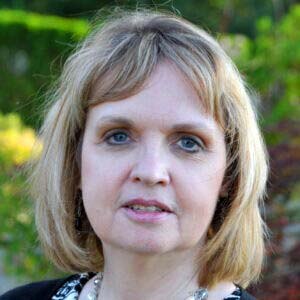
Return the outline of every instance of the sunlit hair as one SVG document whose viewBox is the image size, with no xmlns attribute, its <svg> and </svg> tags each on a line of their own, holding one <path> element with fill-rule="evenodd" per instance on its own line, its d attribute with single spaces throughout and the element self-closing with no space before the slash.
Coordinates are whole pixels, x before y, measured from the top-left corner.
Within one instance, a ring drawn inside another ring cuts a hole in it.
<svg viewBox="0 0 300 300">
<path fill-rule="evenodd" d="M 268 170 L 265 147 L 257 122 L 256 113 L 246 88 L 236 68 L 215 39 L 203 30 L 183 19 L 170 13 L 145 10 L 132 12 L 119 10 L 114 13 L 92 31 L 67 60 L 57 86 L 48 103 L 47 113 L 40 134 L 44 144 L 41 159 L 34 165 L 30 182 L 36 202 L 36 222 L 42 245 L 50 259 L 63 270 L 80 272 L 85 271 L 100 271 L 103 267 L 103 261 L 101 241 L 93 232 L 81 234 L 75 228 L 77 205 L 76 197 L 80 180 L 80 159 L 81 143 L 88 110 L 95 105 L 107 101 L 115 101 L 129 97 L 139 92 L 158 64 L 165 60 L 172 63 L 185 75 L 197 92 L 208 114 L 212 115 L 224 132 L 227 150 L 227 169 L 224 180 L 229 196 L 219 199 L 214 217 L 207 235 L 206 245 L 198 259 L 206 276 L 199 276 L 199 284 L 211 286 L 225 279 L 244 286 L 258 279 L 262 265 L 264 253 L 264 224 L 260 215 L 259 206 L 264 196 Z M 91 91 L 97 85 L 96 94 Z"/>
</svg>

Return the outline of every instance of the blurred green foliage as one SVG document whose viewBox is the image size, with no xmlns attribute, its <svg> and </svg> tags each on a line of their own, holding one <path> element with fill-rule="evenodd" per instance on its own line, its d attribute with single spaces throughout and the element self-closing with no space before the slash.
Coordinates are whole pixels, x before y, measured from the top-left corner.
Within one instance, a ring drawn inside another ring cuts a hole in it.
<svg viewBox="0 0 300 300">
<path fill-rule="evenodd" d="M 300 78 L 299 74 L 300 58 L 300 31 L 296 29 L 300 22 L 300 5 L 296 5 L 291 8 L 290 13 L 283 17 L 279 23 L 273 23 L 270 18 L 262 18 L 257 23 L 257 33 L 256 38 L 252 40 L 244 36 L 234 35 L 221 37 L 221 42 L 235 61 L 240 69 L 245 74 L 247 82 L 258 91 L 263 102 L 262 104 L 266 110 L 264 111 L 265 123 L 273 122 L 277 122 L 286 117 L 298 119 L 300 115 L 300 105 L 299 94 Z"/>
<path fill-rule="evenodd" d="M 272 23 L 271 18 L 263 18 L 257 23 L 258 35 L 254 41 L 246 70 L 251 83 L 256 89 L 260 91 L 262 98 L 270 108 L 265 123 L 272 123 L 278 122 L 284 118 L 299 120 L 300 112 L 299 88 L 300 84 L 299 68 L 300 64 L 300 31 L 296 29 L 300 23 L 300 5 L 292 7 L 289 14 L 283 17 L 281 21 L 277 24 Z"/>
<path fill-rule="evenodd" d="M 40 121 L 39 107 L 44 102 L 44 95 L 50 82 L 56 78 L 61 68 L 62 61 L 68 55 L 75 45 L 86 33 L 88 29 L 88 25 L 85 21 L 66 19 L 60 17 L 48 16 L 42 16 L 37 14 L 20 11 L 0 10 L 0 67 L 2 71 L 0 93 L 0 111 L 7 113 L 14 111 L 20 114 L 24 122 L 29 125 L 36 128 Z"/>
<path fill-rule="evenodd" d="M 25 177 L 22 171 L 22 167 L 32 155 L 32 151 L 34 144 L 40 150 L 40 144 L 37 139 L 33 130 L 23 125 L 19 116 L 15 114 L 4 115 L 0 113 L 0 212 L 1 225 L 0 232 L 0 248 L 5 250 L 2 255 L 5 271 L 9 274 L 13 274 L 19 279 L 30 278 L 38 280 L 42 277 L 57 273 L 57 272 L 44 257 L 38 244 L 37 235 L 34 224 L 34 219 L 32 207 L 32 202 L 26 194 L 26 184 Z"/>
<path fill-rule="evenodd" d="M 33 129 L 29 128 L 25 128 L 21 122 L 20 117 L 16 114 L 9 114 L 5 116 L 0 113 L 0 163 L 3 170 L 9 170 L 13 166 L 19 166 L 25 163 L 29 158 L 33 156 L 32 150 L 35 143 L 35 149 L 40 148 L 39 142 L 35 140 L 35 133 Z"/>
<path fill-rule="evenodd" d="M 32 212 L 32 203 L 26 195 L 26 187 L 24 175 L 20 171 L 30 156 L 32 145 L 37 143 L 33 128 L 38 128 L 41 118 L 39 108 L 45 99 L 45 93 L 49 84 L 55 80 L 60 72 L 64 60 L 90 29 L 86 21 L 39 15 L 22 11 L 0 10 L 0 66 L 2 73 L 0 84 L 0 109 L 5 115 L 0 114 L 0 215 L 3 225 L 0 229 L 0 248 L 4 249 L 4 262 L 7 273 L 32 279 L 43 278 L 56 272 L 44 259 L 37 242 Z M 260 120 L 271 154 L 272 184 L 278 188 L 271 190 L 270 220 L 277 226 L 295 221 L 299 215 L 299 194 L 300 170 L 299 166 L 300 158 L 299 122 L 300 116 L 299 90 L 300 82 L 300 33 L 298 29 L 300 22 L 300 5 L 290 6 L 290 11 L 277 22 L 271 16 L 260 18 L 256 25 L 256 31 L 253 38 L 240 34 L 220 34 L 218 39 L 236 63 L 246 80 L 259 92 L 261 100 Z M 223 1 L 209 1 L 221 10 Z M 232 5 L 240 5 L 234 0 Z M 287 205 L 291 198 L 293 203 Z M 18 114 L 9 114 L 14 111 Z"/>
</svg>

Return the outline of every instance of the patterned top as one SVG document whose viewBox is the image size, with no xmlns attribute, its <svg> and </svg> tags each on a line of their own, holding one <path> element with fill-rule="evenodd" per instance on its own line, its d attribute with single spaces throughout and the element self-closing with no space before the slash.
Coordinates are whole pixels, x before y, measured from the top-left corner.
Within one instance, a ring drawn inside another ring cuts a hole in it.
<svg viewBox="0 0 300 300">
<path fill-rule="evenodd" d="M 73 277 L 62 286 L 52 298 L 52 300 L 77 300 L 79 299 L 79 295 L 82 290 L 84 286 L 95 274 L 96 273 L 80 273 L 82 274 L 78 274 Z M 225 300 L 239 300 L 241 295 L 241 291 L 239 287 L 236 287 L 235 291 L 229 296 L 224 299 Z"/>
</svg>

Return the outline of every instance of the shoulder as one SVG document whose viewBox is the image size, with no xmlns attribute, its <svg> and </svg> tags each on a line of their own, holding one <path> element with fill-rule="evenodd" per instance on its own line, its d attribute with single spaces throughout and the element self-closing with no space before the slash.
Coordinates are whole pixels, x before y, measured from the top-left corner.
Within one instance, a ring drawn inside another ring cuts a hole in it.
<svg viewBox="0 0 300 300">
<path fill-rule="evenodd" d="M 66 282 L 76 275 L 71 276 L 59 279 L 48 280 L 37 282 L 32 283 L 21 286 L 9 291 L 1 296 L 0 295 L 0 300 L 16 300 L 14 299 L 23 300 L 29 300 L 48 299 L 50 300 L 54 293 Z"/>
</svg>

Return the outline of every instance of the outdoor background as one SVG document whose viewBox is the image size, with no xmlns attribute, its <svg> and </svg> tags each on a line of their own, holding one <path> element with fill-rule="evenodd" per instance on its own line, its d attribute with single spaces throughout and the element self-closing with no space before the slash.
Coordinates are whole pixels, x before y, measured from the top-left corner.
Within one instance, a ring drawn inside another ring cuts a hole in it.
<svg viewBox="0 0 300 300">
<path fill-rule="evenodd" d="M 300 245 L 299 241 L 300 231 L 300 103 L 299 95 L 300 79 L 300 5 L 291 0 L 206 0 L 175 0 L 173 1 L 138 1 L 140 7 L 151 4 L 161 8 L 173 10 L 195 23 L 210 31 L 221 43 L 236 63 L 246 80 L 260 96 L 259 114 L 260 124 L 265 137 L 270 155 L 271 171 L 265 217 L 270 228 L 270 241 L 267 246 L 267 259 L 261 282 L 251 288 L 251 292 L 260 299 L 286 300 L 300 299 Z M 98 9 L 112 5 L 137 6 L 137 1 L 51 0 L 9 0 L 0 2 L 0 200 L 0 293 L 21 283 L 64 275 L 56 270 L 43 256 L 37 240 L 32 209 L 32 202 L 26 194 L 25 179 L 21 172 L 24 164 L 30 156 L 33 143 L 37 142 L 36 133 L 42 119 L 41 106 L 46 96 L 47 88 L 53 83 L 60 71 L 64 61 L 77 43 L 85 36 L 89 29 L 88 23 Z"/>
</svg>

